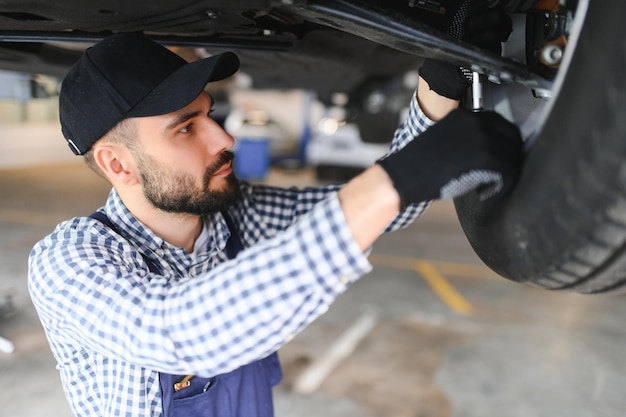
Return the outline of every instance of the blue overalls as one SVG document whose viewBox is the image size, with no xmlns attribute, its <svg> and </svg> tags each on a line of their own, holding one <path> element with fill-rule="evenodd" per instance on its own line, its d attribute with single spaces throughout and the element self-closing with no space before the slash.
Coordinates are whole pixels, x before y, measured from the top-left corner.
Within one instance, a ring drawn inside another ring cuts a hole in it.
<svg viewBox="0 0 626 417">
<path fill-rule="evenodd" d="M 208 378 L 204 378 L 191 375 L 177 375 L 158 373 L 162 396 L 163 416 L 171 417 L 273 417 L 272 387 L 278 384 L 282 378 L 282 374 L 277 354 L 273 353 L 267 357 L 243 366 L 228 373 Z M 226 253 L 230 259 L 234 259 L 239 251 L 243 250 L 243 245 L 229 216 L 222 212 L 231 233 L 226 246 Z M 104 213 L 96 212 L 89 216 L 100 221 L 116 231 L 115 227 Z M 159 269 L 149 258 L 143 256 L 151 272 L 160 273 Z"/>
</svg>

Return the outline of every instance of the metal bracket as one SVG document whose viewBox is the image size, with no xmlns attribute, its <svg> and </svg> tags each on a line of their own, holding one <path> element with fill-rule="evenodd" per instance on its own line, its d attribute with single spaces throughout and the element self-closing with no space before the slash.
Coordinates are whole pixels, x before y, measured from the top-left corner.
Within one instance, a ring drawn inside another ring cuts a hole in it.
<svg viewBox="0 0 626 417">
<path fill-rule="evenodd" d="M 365 3 L 352 0 L 315 0 L 303 5 L 297 6 L 297 13 L 316 23 L 337 29 L 401 51 L 425 58 L 434 58 L 470 68 L 474 71 L 505 81 L 516 82 L 531 87 L 539 87 L 546 84 L 545 80 L 529 70 L 525 65 L 493 54 L 448 36 L 432 28 L 425 23 L 405 14 L 386 9 L 381 1 L 374 6 L 372 2 Z"/>
</svg>

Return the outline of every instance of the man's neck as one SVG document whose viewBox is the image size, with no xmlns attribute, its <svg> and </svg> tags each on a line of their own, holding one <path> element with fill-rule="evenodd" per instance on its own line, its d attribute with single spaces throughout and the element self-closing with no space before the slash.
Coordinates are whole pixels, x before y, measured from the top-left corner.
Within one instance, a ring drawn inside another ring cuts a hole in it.
<svg viewBox="0 0 626 417">
<path fill-rule="evenodd" d="M 203 219 L 197 215 L 174 213 L 166 212 L 156 208 L 151 204 L 142 196 L 138 197 L 125 195 L 118 190 L 121 199 L 124 204 L 134 216 L 157 235 L 170 244 L 183 248 L 189 253 L 193 252 L 195 243 L 203 228 Z"/>
</svg>

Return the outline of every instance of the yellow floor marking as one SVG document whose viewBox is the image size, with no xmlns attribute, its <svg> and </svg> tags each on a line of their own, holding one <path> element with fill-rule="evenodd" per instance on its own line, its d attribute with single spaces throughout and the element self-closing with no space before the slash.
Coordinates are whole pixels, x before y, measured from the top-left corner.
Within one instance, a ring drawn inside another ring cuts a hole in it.
<svg viewBox="0 0 626 417">
<path fill-rule="evenodd" d="M 471 315 L 474 310 L 473 306 L 450 284 L 448 280 L 443 277 L 431 263 L 426 261 L 415 261 L 415 270 L 423 277 L 433 290 L 447 306 L 455 312 L 461 315 Z"/>
<path fill-rule="evenodd" d="M 444 276 L 444 274 L 462 277 L 479 278 L 491 278 L 497 276 L 487 268 L 475 265 L 456 263 L 425 260 L 416 258 L 400 257 L 377 254 L 372 254 L 369 259 L 372 264 L 376 266 L 405 269 L 414 271 L 424 278 L 431 288 L 444 303 L 452 310 L 458 314 L 463 315 L 471 315 L 474 310 L 473 306 L 464 298 Z"/>
</svg>

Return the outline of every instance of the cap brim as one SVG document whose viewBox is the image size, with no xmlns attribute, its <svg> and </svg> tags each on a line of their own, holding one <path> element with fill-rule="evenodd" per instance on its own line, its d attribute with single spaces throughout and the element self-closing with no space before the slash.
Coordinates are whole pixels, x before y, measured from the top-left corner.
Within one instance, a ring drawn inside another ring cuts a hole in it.
<svg viewBox="0 0 626 417">
<path fill-rule="evenodd" d="M 182 66 L 165 79 L 139 102 L 127 112 L 126 117 L 140 117 L 161 115 L 177 111 L 192 102 L 204 89 L 207 83 L 222 80 L 231 76 L 239 69 L 239 59 L 233 52 L 225 52 L 220 54 L 199 60 Z"/>
</svg>

